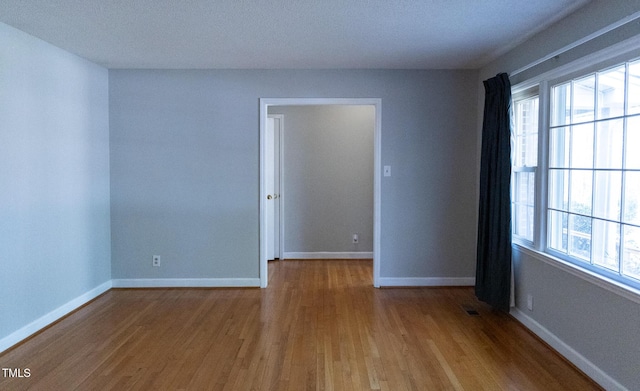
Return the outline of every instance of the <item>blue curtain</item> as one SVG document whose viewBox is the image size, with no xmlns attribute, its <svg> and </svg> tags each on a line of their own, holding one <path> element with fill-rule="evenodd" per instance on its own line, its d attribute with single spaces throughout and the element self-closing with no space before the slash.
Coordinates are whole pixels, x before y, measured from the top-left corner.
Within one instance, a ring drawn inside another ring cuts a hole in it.
<svg viewBox="0 0 640 391">
<path fill-rule="evenodd" d="M 509 312 L 511 275 L 511 212 L 510 191 L 511 169 L 511 87 L 507 73 L 501 73 L 495 77 L 484 81 L 485 93 L 485 100 L 482 137 L 477 252 L 476 279 L 475 293 L 478 298 L 499 310 Z"/>
</svg>

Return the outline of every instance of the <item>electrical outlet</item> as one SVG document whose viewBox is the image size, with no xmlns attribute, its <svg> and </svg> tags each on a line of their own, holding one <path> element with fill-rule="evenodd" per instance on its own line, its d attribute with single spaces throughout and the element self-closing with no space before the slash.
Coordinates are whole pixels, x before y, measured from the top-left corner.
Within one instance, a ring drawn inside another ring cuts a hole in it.
<svg viewBox="0 0 640 391">
<path fill-rule="evenodd" d="M 527 307 L 529 311 L 533 311 L 533 297 L 530 293 L 528 296 L 527 294 Z"/>
<path fill-rule="evenodd" d="M 155 255 L 154 254 L 152 263 L 153 267 L 160 267 L 161 263 L 161 257 L 159 255 Z"/>
<path fill-rule="evenodd" d="M 355 244 L 359 243 L 359 234 L 355 233 L 352 238 L 352 243 Z"/>
</svg>

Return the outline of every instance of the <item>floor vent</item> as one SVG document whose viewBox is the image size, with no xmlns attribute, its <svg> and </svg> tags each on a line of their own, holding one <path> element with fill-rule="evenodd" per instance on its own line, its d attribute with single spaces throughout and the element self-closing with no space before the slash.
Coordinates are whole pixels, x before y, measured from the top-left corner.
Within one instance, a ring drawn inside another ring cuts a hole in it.
<svg viewBox="0 0 640 391">
<path fill-rule="evenodd" d="M 468 315 L 473 316 L 478 316 L 480 315 L 478 311 L 472 308 L 464 308 L 465 311 Z"/>
</svg>

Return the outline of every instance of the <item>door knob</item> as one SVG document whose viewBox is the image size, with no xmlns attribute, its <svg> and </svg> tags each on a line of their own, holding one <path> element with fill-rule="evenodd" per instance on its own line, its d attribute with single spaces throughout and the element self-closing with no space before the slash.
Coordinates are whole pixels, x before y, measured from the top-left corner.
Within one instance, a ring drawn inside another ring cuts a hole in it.
<svg viewBox="0 0 640 391">
<path fill-rule="evenodd" d="M 267 198 L 269 200 L 271 200 L 273 198 L 272 195 L 268 195 Z"/>
<path fill-rule="evenodd" d="M 274 194 L 273 198 L 276 199 L 278 198 L 278 195 L 276 194 Z"/>
</svg>

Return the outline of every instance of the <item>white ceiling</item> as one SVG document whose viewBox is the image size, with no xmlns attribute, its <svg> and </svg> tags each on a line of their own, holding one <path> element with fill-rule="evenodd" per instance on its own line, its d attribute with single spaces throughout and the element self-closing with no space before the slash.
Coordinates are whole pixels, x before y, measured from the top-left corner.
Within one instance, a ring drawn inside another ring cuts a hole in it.
<svg viewBox="0 0 640 391">
<path fill-rule="evenodd" d="M 0 21 L 40 38 L 68 51 L 109 68 L 380 68 L 438 69 L 477 68 L 585 4 L 590 0 L 150 0 L 0 0 Z"/>
</svg>

